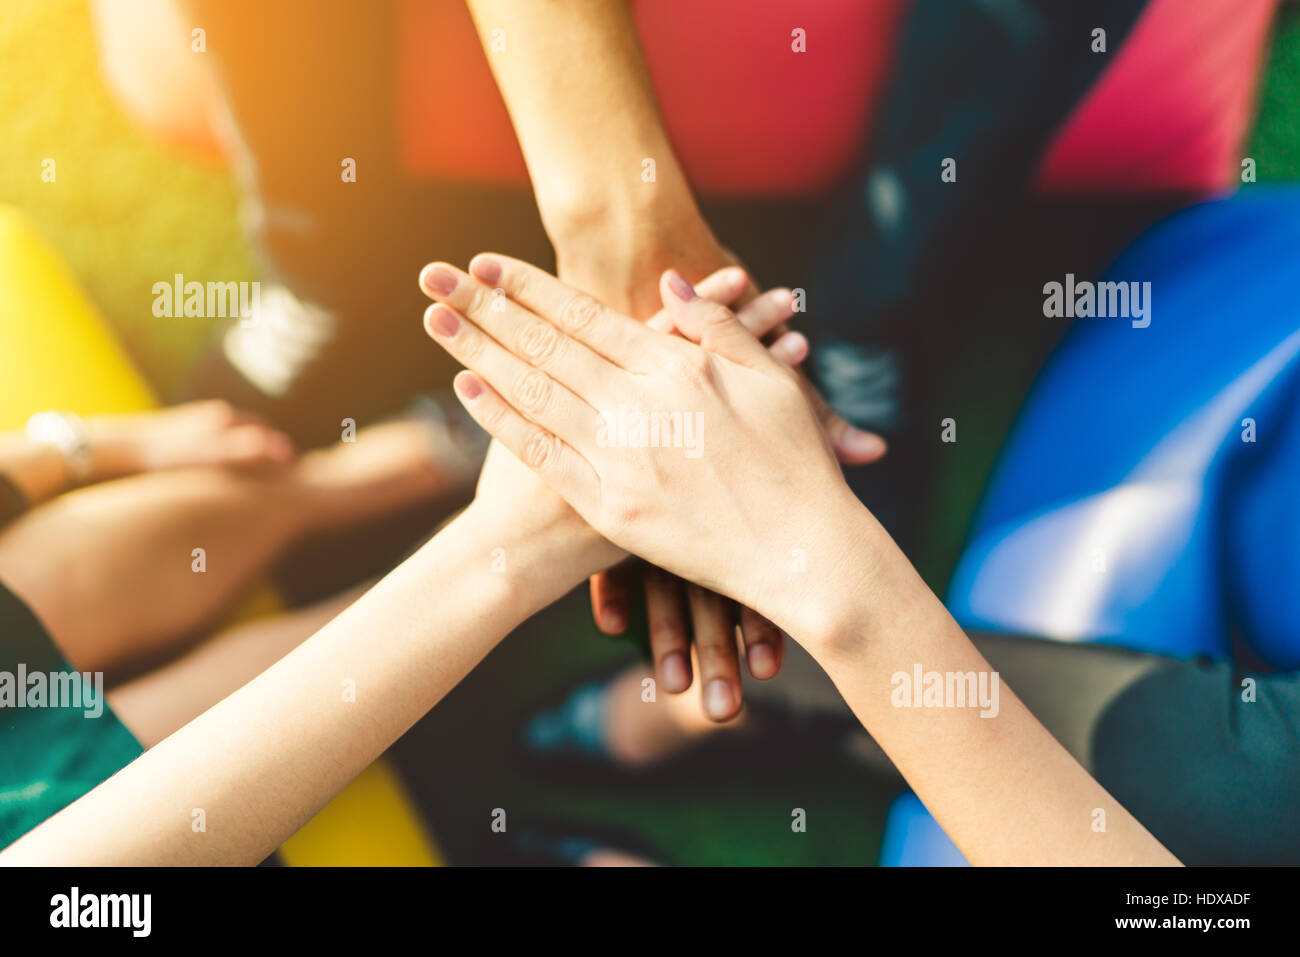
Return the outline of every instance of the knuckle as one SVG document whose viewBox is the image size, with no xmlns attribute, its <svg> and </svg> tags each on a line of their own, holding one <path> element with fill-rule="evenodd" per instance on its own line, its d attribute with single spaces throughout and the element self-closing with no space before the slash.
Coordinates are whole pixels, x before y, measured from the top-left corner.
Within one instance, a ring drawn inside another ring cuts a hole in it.
<svg viewBox="0 0 1300 957">
<path fill-rule="evenodd" d="M 694 349 L 673 357 L 668 364 L 667 371 L 670 378 L 692 388 L 704 388 L 709 386 L 713 379 L 713 366 L 708 356 L 703 350 Z"/>
<path fill-rule="evenodd" d="M 459 357 L 463 365 L 471 366 L 477 363 L 481 358 L 485 350 L 485 337 L 472 327 L 466 328 L 463 323 L 463 333 L 460 337 Z"/>
<path fill-rule="evenodd" d="M 598 315 L 601 307 L 596 300 L 586 294 L 575 294 L 565 305 L 561 313 L 561 323 L 566 330 L 576 334 L 580 334 L 591 326 Z"/>
<path fill-rule="evenodd" d="M 717 636 L 702 638 L 697 631 L 696 638 L 696 645 L 701 671 L 708 675 L 714 676 L 731 671 L 731 665 L 735 655 L 734 645 L 729 641 L 717 640 Z"/>
<path fill-rule="evenodd" d="M 603 523 L 606 528 L 623 529 L 635 525 L 644 515 L 643 509 L 632 499 L 621 496 L 606 498 L 602 504 Z"/>
<path fill-rule="evenodd" d="M 507 417 L 507 413 L 502 403 L 485 403 L 475 410 L 475 418 L 483 430 L 495 438 L 501 438 L 507 435 L 511 424 Z"/>
<path fill-rule="evenodd" d="M 506 267 L 500 280 L 502 286 L 512 298 L 520 299 L 525 298 L 531 287 L 531 282 L 526 271 Z"/>
<path fill-rule="evenodd" d="M 472 292 L 466 308 L 466 313 L 476 317 L 484 315 L 490 307 L 491 303 L 492 290 L 482 285 L 477 285 Z"/>
<path fill-rule="evenodd" d="M 686 644 L 686 635 L 685 622 L 677 617 L 672 617 L 658 620 L 651 622 L 649 628 L 650 641 L 656 646 L 673 647 Z"/>
<path fill-rule="evenodd" d="M 526 464 L 534 469 L 541 470 L 553 465 L 557 452 L 556 439 L 549 433 L 539 429 L 533 431 L 523 447 L 523 458 Z"/>
<path fill-rule="evenodd" d="M 506 408 L 503 402 L 497 401 L 484 403 L 476 410 L 475 415 L 483 429 L 495 435 L 506 422 Z"/>
<path fill-rule="evenodd" d="M 732 311 L 722 304 L 702 301 L 699 306 L 704 323 L 711 326 L 726 324 L 734 317 Z"/>
<path fill-rule="evenodd" d="M 551 381 L 541 373 L 531 371 L 522 375 L 516 384 L 515 391 L 516 404 L 526 413 L 539 413 L 547 407 L 552 393 Z"/>
<path fill-rule="evenodd" d="M 518 355 L 536 364 L 542 364 L 555 357 L 561 346 L 561 338 L 556 329 L 545 323 L 538 322 L 525 324 L 518 333 L 516 342 Z"/>
</svg>

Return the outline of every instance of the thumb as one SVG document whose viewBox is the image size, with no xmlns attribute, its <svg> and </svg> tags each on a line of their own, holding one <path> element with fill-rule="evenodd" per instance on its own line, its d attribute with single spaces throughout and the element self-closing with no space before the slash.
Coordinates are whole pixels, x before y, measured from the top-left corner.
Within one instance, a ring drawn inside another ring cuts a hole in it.
<svg viewBox="0 0 1300 957">
<path fill-rule="evenodd" d="M 744 268 L 737 266 L 729 266 L 715 271 L 694 285 L 696 294 L 701 298 L 730 307 L 736 306 L 741 299 L 745 298 L 752 302 L 754 293 L 750 279 Z M 674 331 L 672 319 L 667 309 L 661 309 L 645 323 L 648 327 L 657 331 L 670 333 Z M 752 324 L 746 323 L 748 328 Z"/>
<path fill-rule="evenodd" d="M 660 291 L 666 312 L 675 327 L 684 337 L 711 352 L 740 364 L 756 368 L 768 368 L 773 361 L 763 346 L 741 323 L 733 312 L 724 306 L 699 297 L 689 282 L 675 270 L 667 270 L 660 279 Z"/>
</svg>

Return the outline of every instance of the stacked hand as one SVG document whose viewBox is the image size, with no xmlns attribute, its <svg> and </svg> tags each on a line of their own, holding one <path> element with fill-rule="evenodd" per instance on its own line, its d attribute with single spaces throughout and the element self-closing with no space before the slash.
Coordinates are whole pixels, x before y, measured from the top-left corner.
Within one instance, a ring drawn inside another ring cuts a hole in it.
<svg viewBox="0 0 1300 957">
<path fill-rule="evenodd" d="M 771 623 L 750 609 L 641 561 L 619 564 L 591 578 L 593 612 L 599 627 L 611 635 L 621 633 L 628 624 L 632 590 L 641 582 L 644 589 L 648 633 L 659 682 L 670 693 L 684 692 L 692 685 L 692 643 L 697 657 L 703 706 L 706 715 L 720 722 L 732 718 L 743 702 L 735 634 L 739 625 L 748 669 L 755 678 L 768 679 L 779 671 L 782 654 L 782 634 Z M 771 355 L 791 366 L 797 366 L 807 355 L 807 342 L 801 335 L 784 331 L 783 325 L 793 314 L 793 295 L 783 288 L 758 294 L 741 267 L 723 267 L 700 282 L 697 291 L 702 298 L 737 309 L 737 318 L 757 337 L 772 336 Z M 671 313 L 661 308 L 647 321 L 647 326 L 665 332 L 676 332 Z M 659 299 L 657 289 L 653 294 L 656 305 Z"/>
<path fill-rule="evenodd" d="M 425 315 L 428 332 L 470 370 L 457 377 L 457 392 L 474 418 L 561 497 L 585 523 L 617 546 L 712 591 L 730 597 L 783 626 L 806 620 L 791 567 L 803 544 L 838 540 L 826 526 L 858 505 L 845 485 L 834 455 L 796 373 L 772 355 L 729 309 L 703 299 L 676 273 L 665 274 L 661 291 L 667 320 L 687 339 L 666 335 L 616 313 L 532 266 L 501 256 L 479 256 L 471 265 L 473 277 L 443 263 L 427 267 L 421 278 L 426 291 L 439 302 Z M 629 411 L 702 424 L 700 455 L 693 458 L 682 445 L 648 448 L 649 442 L 612 440 L 610 427 Z M 804 345 L 787 336 L 778 341 L 778 355 L 799 355 Z M 776 455 L 753 455 L 776 434 L 785 435 Z M 777 316 L 781 293 L 768 294 Z"/>
<path fill-rule="evenodd" d="M 579 229 L 561 230 L 556 239 L 559 278 L 618 312 L 664 332 L 676 332 L 670 311 L 661 308 L 657 279 L 671 268 L 696 281 L 698 297 L 734 308 L 738 319 L 758 338 L 774 339 L 772 355 L 788 365 L 797 366 L 808 352 L 803 337 L 785 337 L 784 323 L 793 316 L 794 300 L 789 291 L 779 289 L 760 294 L 732 254 L 721 246 L 685 193 L 666 200 L 667 205 L 620 214 L 627 203 L 616 201 L 604 205 L 601 217 Z M 748 669 L 755 678 L 767 679 L 779 672 L 782 656 L 782 634 L 769 622 L 749 609 L 642 562 L 625 562 L 591 577 L 591 597 L 596 624 L 608 634 L 622 634 L 629 622 L 633 589 L 643 587 L 652 654 L 661 688 L 672 693 L 684 692 L 692 683 L 691 647 L 696 651 L 704 714 L 718 722 L 732 718 L 741 708 L 742 690 L 735 634 L 739 625 Z M 878 460 L 886 452 L 883 439 L 856 429 L 829 409 L 805 377 L 799 379 L 842 464 L 859 465 Z"/>
</svg>

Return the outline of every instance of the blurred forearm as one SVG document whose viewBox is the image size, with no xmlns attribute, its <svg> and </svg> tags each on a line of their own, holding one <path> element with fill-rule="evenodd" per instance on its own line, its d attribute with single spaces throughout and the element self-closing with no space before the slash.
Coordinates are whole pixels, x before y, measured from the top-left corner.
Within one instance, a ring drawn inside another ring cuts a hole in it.
<svg viewBox="0 0 1300 957">
<path fill-rule="evenodd" d="M 522 528 L 518 517 L 475 503 L 355 603 L 283 659 L 0 853 L 0 865 L 107 865 L 254 864 L 266 857 L 447 693 L 515 626 L 559 597 L 599 566 L 596 547 L 565 529 Z M 486 556 L 492 546 L 509 548 L 511 572 L 493 571 Z M 201 809 L 210 826 L 201 832 L 191 827 L 192 815 Z"/>
<path fill-rule="evenodd" d="M 191 29 L 204 23 L 192 23 L 187 11 L 174 0 L 92 0 L 90 5 L 101 69 L 107 88 L 137 127 L 159 140 L 200 153 L 223 158 L 229 148 L 219 131 L 222 95 L 203 58 L 191 52 Z"/>
<path fill-rule="evenodd" d="M 660 220 L 699 218 L 693 198 L 664 129 L 627 0 L 558 0 L 544 4 L 531 0 L 466 0 L 510 115 L 532 180 L 544 224 L 555 242 L 613 216 L 638 216 L 652 209 Z M 642 179 L 646 159 L 655 161 L 653 182 Z M 581 68 L 575 68 L 574 58 L 581 56 Z"/>
</svg>

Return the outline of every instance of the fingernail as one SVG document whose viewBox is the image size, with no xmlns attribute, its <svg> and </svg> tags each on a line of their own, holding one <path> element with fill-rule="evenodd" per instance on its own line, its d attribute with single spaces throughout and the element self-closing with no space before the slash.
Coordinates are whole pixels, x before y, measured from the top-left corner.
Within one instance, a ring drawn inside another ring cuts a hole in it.
<svg viewBox="0 0 1300 957">
<path fill-rule="evenodd" d="M 756 678 L 768 678 L 775 674 L 777 665 L 776 656 L 770 645 L 764 644 L 757 644 L 747 649 L 747 662 L 751 675 Z"/>
<path fill-rule="evenodd" d="M 457 277 L 447 269 L 437 266 L 426 267 L 422 277 L 424 288 L 433 294 L 439 296 L 448 296 L 456 289 L 458 282 Z"/>
<path fill-rule="evenodd" d="M 602 612 L 602 621 L 604 629 L 610 632 L 617 633 L 621 633 L 626 626 L 625 617 L 621 609 L 614 606 L 606 606 Z"/>
<path fill-rule="evenodd" d="M 704 692 L 703 703 L 707 715 L 714 720 L 724 720 L 732 716 L 735 710 L 735 703 L 732 688 L 729 682 L 723 679 L 715 679 L 707 685 Z"/>
<path fill-rule="evenodd" d="M 494 286 L 499 282 L 502 272 L 501 263 L 490 257 L 481 255 L 474 258 L 470 265 L 470 270 L 480 281 Z"/>
<path fill-rule="evenodd" d="M 852 454 L 862 456 L 868 456 L 877 455 L 885 451 L 886 445 L 883 439 L 874 434 L 855 429 L 849 429 L 842 438 L 842 442 L 846 450 Z"/>
<path fill-rule="evenodd" d="M 697 298 L 696 292 L 690 283 L 676 270 L 670 270 L 668 276 L 668 285 L 675 296 L 684 302 L 691 302 Z"/>
<path fill-rule="evenodd" d="M 468 400 L 476 399 L 482 392 L 482 384 L 477 377 L 467 371 L 463 371 L 455 377 L 453 384 L 457 391 Z"/>
<path fill-rule="evenodd" d="M 447 338 L 451 338 L 458 332 L 460 323 L 456 314 L 451 310 L 441 306 L 435 306 L 431 311 L 429 322 L 429 327 L 435 334 Z"/>
<path fill-rule="evenodd" d="M 666 656 L 660 664 L 661 679 L 665 689 L 670 693 L 679 693 L 685 691 L 690 685 L 690 673 L 685 656 L 679 653 L 673 653 Z"/>
</svg>

